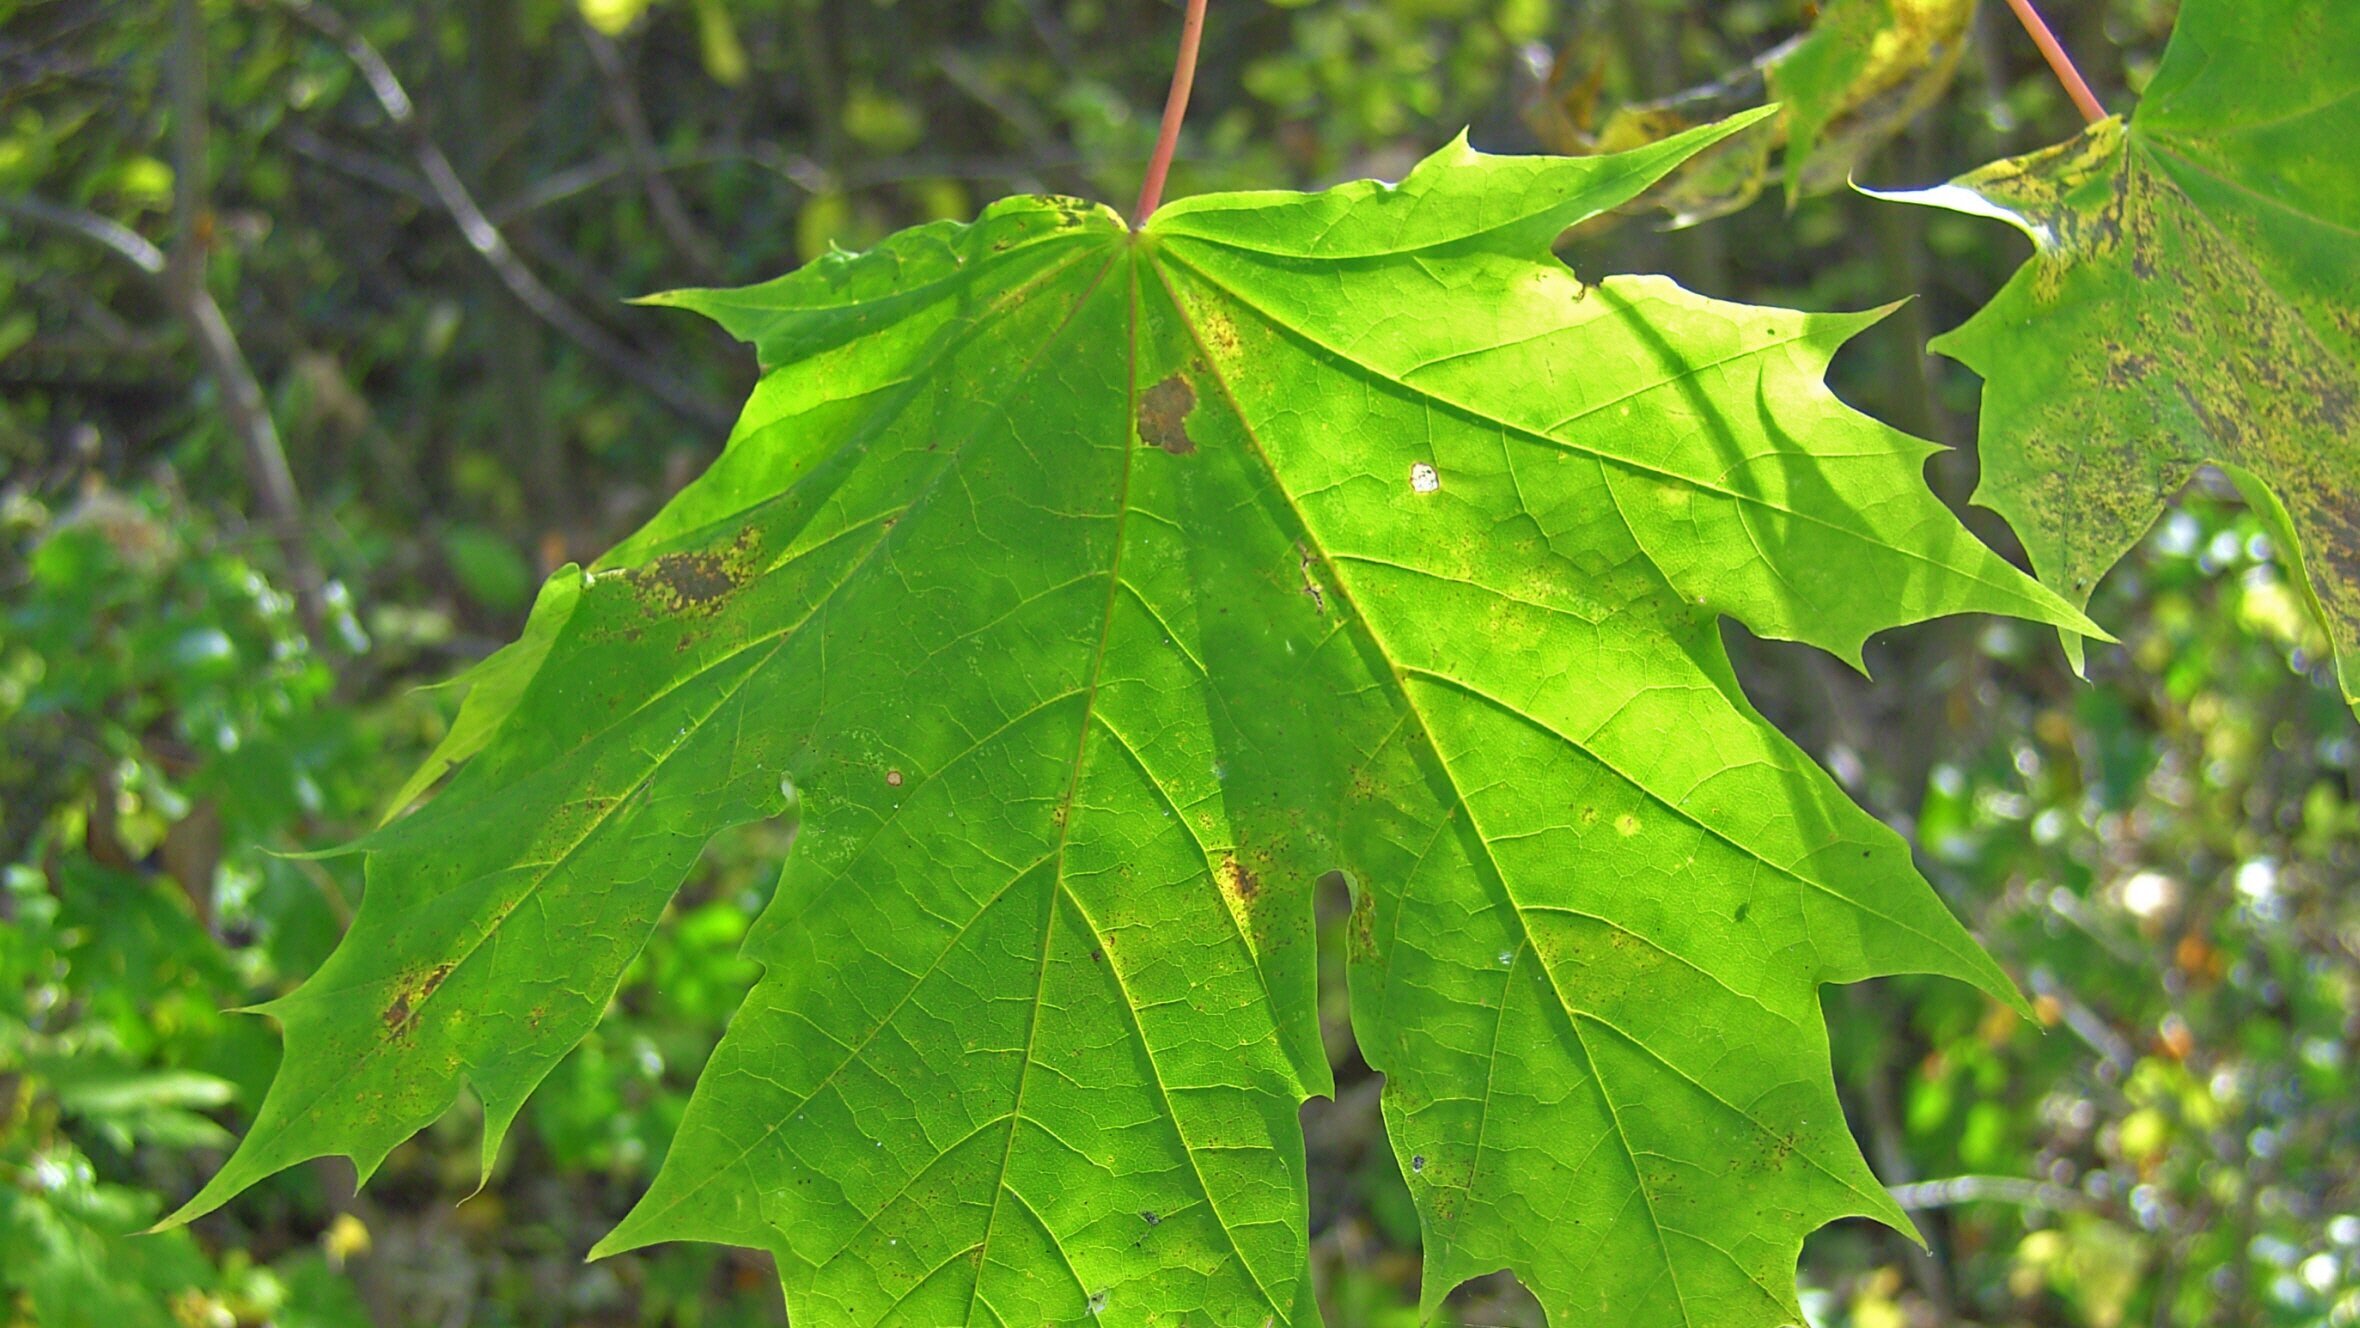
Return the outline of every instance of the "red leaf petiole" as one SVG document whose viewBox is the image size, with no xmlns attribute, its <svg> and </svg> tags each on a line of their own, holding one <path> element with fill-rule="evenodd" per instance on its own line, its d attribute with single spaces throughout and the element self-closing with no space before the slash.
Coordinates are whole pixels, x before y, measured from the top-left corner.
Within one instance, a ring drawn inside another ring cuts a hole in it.
<svg viewBox="0 0 2360 1328">
<path fill-rule="evenodd" d="M 2073 63 L 2061 44 L 2033 6 L 2032 0 L 2007 0 L 2010 8 L 2036 45 L 2086 122 L 2094 124 L 2106 118 L 2107 113 Z"/>
<path fill-rule="evenodd" d="M 1159 205 L 1192 87 L 1208 0 L 1187 0 L 1179 51 L 1157 141 L 1132 218 L 1133 230 L 1140 229 Z"/>
</svg>

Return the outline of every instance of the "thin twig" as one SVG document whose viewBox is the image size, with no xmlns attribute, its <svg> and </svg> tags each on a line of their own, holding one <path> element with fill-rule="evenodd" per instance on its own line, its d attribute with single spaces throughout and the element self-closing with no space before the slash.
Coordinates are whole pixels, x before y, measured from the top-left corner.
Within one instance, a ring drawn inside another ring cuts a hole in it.
<svg viewBox="0 0 2360 1328">
<path fill-rule="evenodd" d="M 1847 987 L 1845 996 L 1876 1026 L 1868 1041 L 1868 1056 L 1859 1076 L 1870 1151 L 1877 1173 L 1887 1181 L 1889 1189 L 1897 1192 L 1913 1184 L 1913 1174 L 1894 1088 L 1890 1051 L 1894 1037 L 1889 1003 L 1876 1000 L 1867 986 Z M 1948 1244 L 1941 1229 L 1929 1225 L 1920 1229 L 1925 1245 L 1920 1249 L 1903 1241 L 1904 1261 L 1913 1280 L 1944 1322 L 1955 1316 L 1955 1298 L 1946 1257 Z"/>
<path fill-rule="evenodd" d="M 624 153 L 611 153 L 559 170 L 520 189 L 515 195 L 492 203 L 488 214 L 500 225 L 613 183 L 637 169 Z M 750 164 L 809 194 L 824 192 L 834 182 L 815 160 L 783 154 L 762 145 L 752 148 L 705 148 L 662 155 L 652 168 L 667 173 L 726 164 Z"/>
<path fill-rule="evenodd" d="M 395 163 L 366 152 L 341 146 L 300 123 L 284 120 L 270 132 L 273 139 L 283 142 L 294 154 L 364 184 L 401 197 L 425 209 L 439 211 L 441 204 L 424 182 Z"/>
<path fill-rule="evenodd" d="M 0 210 L 39 224 L 79 235 L 106 248 L 151 277 L 163 278 L 169 262 L 163 251 L 139 234 L 109 219 L 76 209 L 68 208 L 28 195 L 0 194 Z"/>
<path fill-rule="evenodd" d="M 1046 173 L 1071 171 L 1081 164 L 1079 156 L 995 157 L 905 156 L 861 163 L 833 175 L 812 159 L 757 143 L 669 152 L 659 155 L 653 166 L 666 174 L 729 165 L 749 165 L 807 194 L 942 178 L 1002 183 L 1038 180 Z M 524 216 L 630 179 L 636 167 L 626 154 L 617 150 L 553 172 L 518 189 L 515 194 L 484 203 L 485 216 L 504 231 Z M 433 210 L 442 206 L 425 182 L 394 163 L 341 146 L 300 125 L 286 124 L 275 131 L 294 153 L 355 180 Z"/>
<path fill-rule="evenodd" d="M 2089 1199 L 2077 1191 L 2058 1185 L 2024 1178 L 1983 1175 L 1970 1175 L 1890 1186 L 1888 1192 L 1898 1206 L 1906 1210 L 1922 1211 L 1984 1201 L 2055 1211 L 2081 1210 L 2091 1206 Z"/>
<path fill-rule="evenodd" d="M 1204 22 L 1207 0 L 1188 0 L 1175 68 L 1156 144 L 1131 221 L 1134 229 L 1142 227 L 1159 205 L 1192 89 Z"/>
<path fill-rule="evenodd" d="M 804 101 L 810 125 L 810 136 L 820 160 L 831 173 L 844 165 L 842 118 L 844 103 L 839 91 L 826 28 L 822 23 L 821 0 L 793 0 L 791 8 L 795 29 L 795 42 L 807 86 Z"/>
<path fill-rule="evenodd" d="M 1044 6 L 1040 0 L 1018 0 L 1021 7 L 1053 59 L 1063 68 L 1073 69 L 1081 67 L 1081 58 L 1070 33 L 1056 14 Z"/>
<path fill-rule="evenodd" d="M 1028 103 L 1021 99 L 1007 96 L 992 86 L 987 75 L 975 60 L 956 48 L 946 47 L 937 51 L 934 58 L 936 66 L 952 85 L 1007 122 L 1029 146 L 1055 141 L 1056 135 Z"/>
<path fill-rule="evenodd" d="M 2087 123 L 2094 124 L 2107 118 L 2107 113 L 2052 32 L 2029 0 L 2007 0 L 2010 8 L 2033 41 Z"/>
<path fill-rule="evenodd" d="M 485 215 L 438 144 L 427 133 L 406 90 L 377 49 L 335 13 L 309 0 L 277 0 L 279 6 L 340 48 L 359 71 L 389 122 L 407 139 L 421 174 L 468 244 L 491 269 L 504 287 L 534 314 L 622 376 L 647 391 L 683 417 L 708 429 L 726 430 L 732 416 L 666 370 L 650 362 L 568 304 L 522 261 L 499 228 Z"/>
<path fill-rule="evenodd" d="M 301 498 L 265 396 L 219 304 L 200 281 L 167 282 L 184 321 L 188 323 L 207 368 L 219 387 L 222 409 L 240 440 L 259 507 L 279 532 L 278 540 L 305 627 L 315 640 L 320 639 L 326 618 L 326 581 L 303 541 L 304 522 Z"/>
<path fill-rule="evenodd" d="M 2103 1058 L 2101 1072 L 2109 1083 L 2119 1082 L 2136 1064 L 2137 1050 L 2095 1010 L 2057 980 L 2054 974 L 2045 967 L 2036 967 L 2029 975 L 2029 985 L 2036 997 L 2046 997 L 2056 1001 L 2066 1027 Z"/>
<path fill-rule="evenodd" d="M 616 42 L 584 20 L 577 26 L 599 72 L 604 100 L 622 136 L 628 161 L 660 227 L 701 279 L 710 279 L 720 268 L 720 249 L 713 239 L 691 218 L 679 194 L 661 167 L 659 153 L 628 65 Z"/>
</svg>

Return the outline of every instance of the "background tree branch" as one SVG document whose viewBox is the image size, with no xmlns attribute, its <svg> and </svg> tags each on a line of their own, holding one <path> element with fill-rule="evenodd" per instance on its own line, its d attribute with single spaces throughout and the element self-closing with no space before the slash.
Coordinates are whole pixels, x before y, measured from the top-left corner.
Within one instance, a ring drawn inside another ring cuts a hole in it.
<svg viewBox="0 0 2360 1328">
<path fill-rule="evenodd" d="M 202 279 L 175 280 L 172 262 L 162 250 L 129 228 L 95 214 L 37 198 L 0 196 L 0 211 L 94 242 L 152 279 L 178 318 L 186 325 L 206 370 L 216 383 L 224 418 L 238 442 L 256 502 L 282 557 L 307 629 L 317 639 L 326 617 L 326 579 L 307 545 L 302 500 L 265 395 L 225 314 Z"/>
<path fill-rule="evenodd" d="M 523 262 L 498 225 L 485 214 L 442 150 L 425 129 L 404 86 L 374 46 L 334 12 L 310 0 L 277 0 L 278 6 L 339 47 L 354 64 L 387 119 L 409 144 L 420 173 L 467 243 L 519 302 L 554 329 L 621 376 L 655 396 L 681 417 L 710 431 L 726 431 L 735 415 L 664 368 L 647 359 L 566 302 Z"/>
</svg>

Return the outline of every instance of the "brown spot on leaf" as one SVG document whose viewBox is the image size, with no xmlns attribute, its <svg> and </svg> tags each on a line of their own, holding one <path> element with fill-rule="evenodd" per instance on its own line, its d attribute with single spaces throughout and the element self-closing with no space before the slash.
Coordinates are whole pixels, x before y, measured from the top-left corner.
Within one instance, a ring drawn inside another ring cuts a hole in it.
<svg viewBox="0 0 2360 1328">
<path fill-rule="evenodd" d="M 1189 455 L 1197 449 L 1187 430 L 1186 421 L 1196 404 L 1196 392 L 1183 377 L 1174 373 L 1148 389 L 1140 399 L 1138 427 L 1141 438 L 1147 443 L 1173 455 Z"/>
<path fill-rule="evenodd" d="M 1216 879 L 1223 891 L 1244 904 L 1251 904 L 1260 894 L 1261 882 L 1255 873 L 1241 865 L 1234 856 L 1223 860 L 1216 872 Z"/>
<path fill-rule="evenodd" d="M 405 1035 L 415 1026 L 418 1008 L 434 993 L 453 970 L 454 964 L 445 961 L 399 984 L 381 1017 L 381 1022 L 389 1034 L 397 1037 Z"/>
<path fill-rule="evenodd" d="M 896 788 L 902 787 L 905 781 L 904 775 L 897 767 L 886 772 L 885 780 L 888 786 Z"/>
<path fill-rule="evenodd" d="M 644 587 L 658 590 L 682 608 L 703 605 L 734 591 L 740 583 L 726 563 L 717 555 L 701 552 L 680 552 L 665 555 L 643 568 L 633 569 L 632 579 Z"/>
<path fill-rule="evenodd" d="M 747 528 L 730 545 L 722 549 L 679 551 L 665 554 L 642 566 L 625 569 L 622 574 L 644 606 L 661 615 L 716 612 L 745 582 L 752 573 L 754 532 Z"/>
</svg>

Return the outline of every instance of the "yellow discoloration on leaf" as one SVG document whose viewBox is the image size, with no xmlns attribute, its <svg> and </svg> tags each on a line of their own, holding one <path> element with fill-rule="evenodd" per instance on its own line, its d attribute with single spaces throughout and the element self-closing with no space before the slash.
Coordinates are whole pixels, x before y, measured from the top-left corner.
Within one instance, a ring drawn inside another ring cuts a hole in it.
<svg viewBox="0 0 2360 1328">
<path fill-rule="evenodd" d="M 2360 175 L 2349 152 L 2360 126 L 2360 40 L 2325 0 L 2269 0 L 2262 14 L 2214 0 L 2193 0 L 2149 98 L 2128 123 L 2108 119 L 2065 144 L 1984 168 L 1943 189 L 1903 197 L 2006 218 L 2033 238 L 2038 251 L 1988 308 L 1934 345 L 1985 376 L 1982 502 L 2010 519 L 2043 578 L 2081 604 L 2201 465 L 2222 467 L 2271 522 L 2337 655 L 2345 696 L 2360 707 L 2360 241 Z"/>
</svg>

